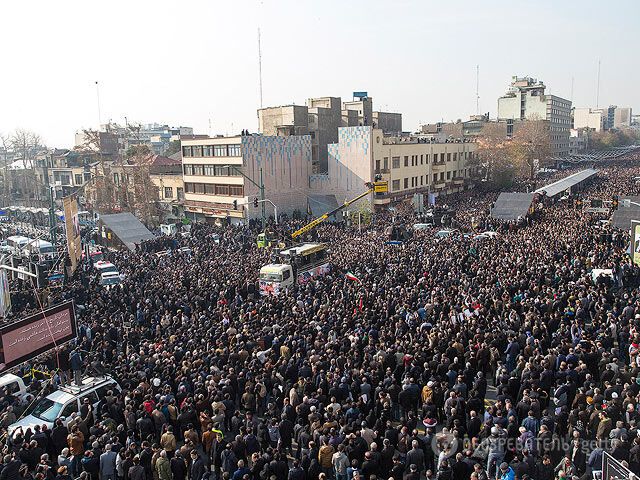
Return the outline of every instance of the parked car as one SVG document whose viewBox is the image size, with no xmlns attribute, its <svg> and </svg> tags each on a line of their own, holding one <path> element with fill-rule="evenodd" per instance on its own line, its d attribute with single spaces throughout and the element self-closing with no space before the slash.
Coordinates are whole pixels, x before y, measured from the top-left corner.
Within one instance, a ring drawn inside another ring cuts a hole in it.
<svg viewBox="0 0 640 480">
<path fill-rule="evenodd" d="M 111 377 L 107 375 L 101 377 L 86 377 L 82 379 L 82 386 L 75 385 L 62 387 L 35 402 L 27 411 L 25 416 L 8 427 L 8 433 L 11 437 L 19 427 L 25 432 L 28 428 L 32 429 L 37 425 L 46 425 L 51 429 L 57 419 L 61 419 L 64 425 L 67 424 L 72 414 L 79 411 L 86 398 L 88 398 L 95 412 L 101 399 L 105 397 L 109 390 L 121 390 L 120 385 Z"/>
</svg>

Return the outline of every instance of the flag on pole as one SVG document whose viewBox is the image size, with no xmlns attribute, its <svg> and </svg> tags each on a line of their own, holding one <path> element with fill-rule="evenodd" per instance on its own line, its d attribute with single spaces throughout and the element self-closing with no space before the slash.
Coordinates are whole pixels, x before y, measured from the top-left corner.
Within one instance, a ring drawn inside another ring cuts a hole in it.
<svg viewBox="0 0 640 480">
<path fill-rule="evenodd" d="M 349 272 L 347 272 L 346 275 L 345 275 L 348 280 L 353 281 L 360 283 L 361 283 L 361 280 L 354 275 L 353 273 Z"/>
</svg>

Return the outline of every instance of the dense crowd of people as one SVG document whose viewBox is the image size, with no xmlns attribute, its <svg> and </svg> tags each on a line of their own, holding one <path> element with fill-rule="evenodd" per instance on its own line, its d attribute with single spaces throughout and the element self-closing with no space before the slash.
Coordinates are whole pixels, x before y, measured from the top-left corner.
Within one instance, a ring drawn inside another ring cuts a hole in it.
<svg viewBox="0 0 640 480">
<path fill-rule="evenodd" d="M 378 216 L 373 225 L 362 228 L 323 224 L 313 232 L 314 239 L 330 243 L 332 272 L 274 296 L 260 297 L 257 287 L 258 269 L 273 258 L 273 250 L 256 247 L 256 229 L 194 224 L 189 236 L 179 237 L 175 245 L 190 248 L 160 257 L 153 252 L 168 245 L 166 239 L 151 240 L 134 252 L 113 252 L 108 255 L 125 277 L 122 286 L 108 289 L 81 277 L 57 292 L 49 303 L 75 298 L 80 324 L 77 350 L 63 350 L 49 360 L 51 370 L 62 369 L 51 381 L 33 382 L 36 390 L 71 380 L 72 361 L 103 366 L 123 389 L 109 391 L 96 408 L 86 405 L 69 419 L 5 436 L 0 480 L 223 480 L 383 480 L 586 479 L 601 468 L 604 451 L 640 474 L 640 313 L 639 270 L 627 256 L 628 235 L 598 221 L 603 218 L 562 202 L 546 204 L 531 220 L 520 225 L 497 224 L 487 216 L 496 194 L 471 190 L 445 199 L 461 232 L 492 228 L 499 234 L 479 240 L 474 235 L 434 239 L 436 228 L 418 231 L 401 245 L 386 245 L 383 230 L 391 222 L 412 224 L 414 215 L 409 209 Z M 632 161 L 604 168 L 583 193 L 587 196 L 638 195 L 640 170 Z M 0 425 L 5 431 L 25 407 L 4 390 Z M 593 277 L 592 269 L 611 269 L 611 276 Z"/>
</svg>

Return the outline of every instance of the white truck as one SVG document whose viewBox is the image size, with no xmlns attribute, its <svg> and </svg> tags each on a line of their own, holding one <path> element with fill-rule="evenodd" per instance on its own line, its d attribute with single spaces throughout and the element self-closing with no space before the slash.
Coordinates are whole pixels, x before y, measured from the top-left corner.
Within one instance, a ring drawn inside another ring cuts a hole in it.
<svg viewBox="0 0 640 480">
<path fill-rule="evenodd" d="M 279 251 L 280 262 L 266 265 L 260 269 L 259 290 L 262 295 L 277 295 L 283 290 L 295 284 L 304 284 L 310 281 L 313 277 L 327 274 L 330 270 L 330 264 L 328 260 L 327 244 L 317 243 L 306 243 Z"/>
</svg>

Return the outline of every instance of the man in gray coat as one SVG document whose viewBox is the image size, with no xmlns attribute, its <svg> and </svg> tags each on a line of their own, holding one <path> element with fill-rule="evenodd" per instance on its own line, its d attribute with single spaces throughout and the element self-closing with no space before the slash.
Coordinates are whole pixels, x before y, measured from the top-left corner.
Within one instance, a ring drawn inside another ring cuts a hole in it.
<svg viewBox="0 0 640 480">
<path fill-rule="evenodd" d="M 420 448 L 417 440 L 412 440 L 412 448 L 406 453 L 406 458 L 407 472 L 410 465 L 416 465 L 418 473 L 423 473 L 425 470 L 425 461 L 424 451 Z"/>
<path fill-rule="evenodd" d="M 117 454 L 112 448 L 114 447 L 110 444 L 106 444 L 105 451 L 100 457 L 100 480 L 116 480 L 116 462 Z"/>
</svg>

